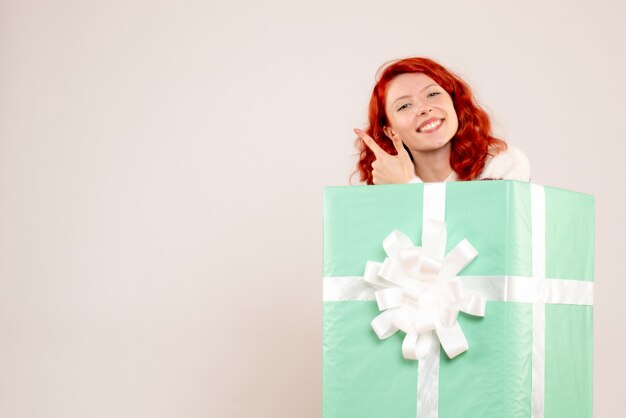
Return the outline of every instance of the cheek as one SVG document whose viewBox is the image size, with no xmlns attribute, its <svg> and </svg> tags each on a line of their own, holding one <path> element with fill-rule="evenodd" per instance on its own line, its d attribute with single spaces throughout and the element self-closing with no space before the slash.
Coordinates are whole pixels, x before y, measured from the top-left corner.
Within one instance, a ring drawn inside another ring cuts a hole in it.
<svg viewBox="0 0 626 418">
<path fill-rule="evenodd" d="M 456 131 L 459 125 L 459 121 L 457 117 L 456 113 L 453 112 L 448 114 L 448 119 L 450 122 L 450 126 L 454 127 Z"/>
<path fill-rule="evenodd" d="M 458 119 L 458 115 L 455 111 L 454 108 L 451 108 L 448 113 L 450 120 L 454 122 L 456 124 L 458 124 L 459 120 Z"/>
<path fill-rule="evenodd" d="M 453 122 L 453 125 L 452 123 L 454 134 L 458 133 L 457 132 L 459 127 L 458 121 L 455 117 Z"/>
<path fill-rule="evenodd" d="M 390 122 L 390 127 L 393 129 L 399 130 L 406 129 L 407 126 L 410 122 L 410 118 L 405 117 L 401 116 L 396 116 L 388 121 Z"/>
<path fill-rule="evenodd" d="M 449 104 L 447 107 L 447 111 L 448 117 L 451 121 L 458 125 L 458 116 L 452 104 Z"/>
</svg>

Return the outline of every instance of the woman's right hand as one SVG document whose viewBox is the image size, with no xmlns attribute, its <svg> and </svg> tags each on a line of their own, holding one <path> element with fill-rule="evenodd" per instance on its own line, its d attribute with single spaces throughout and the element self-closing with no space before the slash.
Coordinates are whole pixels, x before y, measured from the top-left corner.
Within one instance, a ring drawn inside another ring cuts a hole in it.
<svg viewBox="0 0 626 418">
<path fill-rule="evenodd" d="M 395 136 L 391 139 L 398 155 L 390 155 L 379 146 L 365 131 L 355 128 L 354 131 L 357 135 L 375 155 L 375 160 L 372 164 L 372 169 L 373 183 L 377 185 L 384 184 L 404 184 L 416 177 L 414 165 L 401 140 Z"/>
</svg>

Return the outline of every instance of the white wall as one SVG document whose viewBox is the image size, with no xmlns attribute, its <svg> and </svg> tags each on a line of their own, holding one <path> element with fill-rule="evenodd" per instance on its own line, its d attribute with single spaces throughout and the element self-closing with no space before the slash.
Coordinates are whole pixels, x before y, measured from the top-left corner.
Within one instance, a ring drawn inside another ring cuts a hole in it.
<svg viewBox="0 0 626 418">
<path fill-rule="evenodd" d="M 365 125 L 367 104 L 377 67 L 389 59 L 414 55 L 431 56 L 462 75 L 494 117 L 496 132 L 525 151 L 531 162 L 533 182 L 595 194 L 597 207 L 595 410 L 597 418 L 616 416 L 625 368 L 622 296 L 625 292 L 623 168 L 626 54 L 624 50 L 626 5 L 622 0 L 577 1 L 565 0 L 434 2 L 400 1 L 391 8 L 380 1 L 308 2 L 271 0 L 230 3 L 162 0 L 69 1 L 2 0 L 0 7 L 0 416 L 9 418 L 162 417 L 320 417 L 321 408 L 321 307 L 322 187 L 347 184 L 354 160 L 352 127 Z"/>
</svg>

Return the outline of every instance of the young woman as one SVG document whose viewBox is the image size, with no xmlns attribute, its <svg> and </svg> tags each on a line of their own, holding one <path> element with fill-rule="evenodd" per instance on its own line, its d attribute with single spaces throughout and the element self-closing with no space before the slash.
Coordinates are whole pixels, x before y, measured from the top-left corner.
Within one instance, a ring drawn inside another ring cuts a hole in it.
<svg viewBox="0 0 626 418">
<path fill-rule="evenodd" d="M 355 129 L 358 138 L 356 144 L 360 152 L 357 168 L 362 182 L 369 184 L 382 184 L 499 179 L 511 179 L 529 181 L 529 165 L 526 156 L 518 149 L 492 136 L 490 120 L 486 112 L 475 103 L 469 86 L 457 76 L 430 59 L 416 57 L 395 61 L 384 68 L 373 90 L 369 107 L 369 126 L 366 131 Z"/>
</svg>

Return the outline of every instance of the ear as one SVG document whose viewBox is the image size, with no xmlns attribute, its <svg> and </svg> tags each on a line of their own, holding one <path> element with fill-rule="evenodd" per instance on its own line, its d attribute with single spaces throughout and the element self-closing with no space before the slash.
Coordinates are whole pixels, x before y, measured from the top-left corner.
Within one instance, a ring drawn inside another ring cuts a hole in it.
<svg viewBox="0 0 626 418">
<path fill-rule="evenodd" d="M 383 130 L 385 134 L 385 135 L 391 139 L 395 136 L 395 132 L 389 127 L 385 126 L 384 128 L 383 126 Z"/>
</svg>

